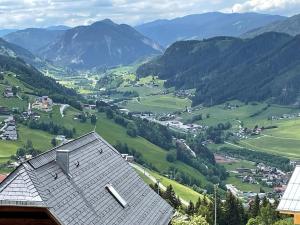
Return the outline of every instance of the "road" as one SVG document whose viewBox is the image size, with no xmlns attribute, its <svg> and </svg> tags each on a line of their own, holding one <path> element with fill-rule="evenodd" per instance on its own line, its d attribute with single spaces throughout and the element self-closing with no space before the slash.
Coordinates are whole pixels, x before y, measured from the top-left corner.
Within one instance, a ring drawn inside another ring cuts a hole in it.
<svg viewBox="0 0 300 225">
<path fill-rule="evenodd" d="M 66 104 L 62 104 L 60 107 L 60 113 L 63 118 L 64 116 L 64 112 L 66 109 L 67 108 L 70 106 Z"/>
<path fill-rule="evenodd" d="M 157 179 L 146 171 L 140 166 L 139 165 L 130 163 L 131 166 L 137 170 L 139 170 L 141 172 L 147 177 L 154 183 L 157 183 L 158 181 Z M 185 206 L 189 206 L 189 202 L 181 198 L 180 199 L 181 203 L 185 205 Z M 159 188 L 163 190 L 164 191 L 168 190 L 167 189 L 163 184 L 159 183 Z"/>
</svg>

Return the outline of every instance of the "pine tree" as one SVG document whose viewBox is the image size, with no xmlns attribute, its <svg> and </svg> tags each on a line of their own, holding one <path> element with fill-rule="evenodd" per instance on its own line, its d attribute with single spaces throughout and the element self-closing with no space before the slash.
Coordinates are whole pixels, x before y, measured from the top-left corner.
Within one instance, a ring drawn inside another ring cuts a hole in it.
<svg viewBox="0 0 300 225">
<path fill-rule="evenodd" d="M 265 196 L 262 201 L 262 207 L 266 207 L 269 203 L 268 199 L 265 197 L 267 196 Z"/>
<path fill-rule="evenodd" d="M 193 215 L 195 212 L 195 207 L 192 201 L 191 202 L 190 200 L 189 205 L 186 210 L 186 213 L 189 215 Z"/>
<path fill-rule="evenodd" d="M 250 216 L 254 218 L 258 216 L 259 215 L 260 207 L 260 200 L 258 195 L 257 194 L 254 200 L 250 205 L 249 212 Z"/>
<path fill-rule="evenodd" d="M 197 203 L 196 201 L 195 210 L 197 212 L 202 204 L 202 201 L 200 197 L 199 196 Z"/>
<path fill-rule="evenodd" d="M 225 221 L 224 221 L 226 225 L 243 225 L 241 216 L 240 207 L 238 201 L 230 191 L 229 194 L 227 196 L 226 202 L 224 208 L 225 206 L 224 213 L 224 217 Z"/>
<path fill-rule="evenodd" d="M 181 207 L 181 203 L 178 197 L 177 197 L 175 192 L 172 186 L 173 185 L 169 185 L 167 188 L 167 189 L 162 196 L 163 196 L 163 198 L 167 200 L 173 207 L 177 209 L 180 205 Z"/>
</svg>

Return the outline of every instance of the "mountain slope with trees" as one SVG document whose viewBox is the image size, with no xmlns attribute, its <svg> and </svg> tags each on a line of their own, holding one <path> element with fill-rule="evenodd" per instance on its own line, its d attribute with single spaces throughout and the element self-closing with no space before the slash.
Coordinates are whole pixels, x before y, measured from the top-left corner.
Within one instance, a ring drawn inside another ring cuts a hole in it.
<svg viewBox="0 0 300 225">
<path fill-rule="evenodd" d="M 27 93 L 29 94 L 42 96 L 43 95 L 48 95 L 56 102 L 69 104 L 79 109 L 81 108 L 80 103 L 77 102 L 81 97 L 73 90 L 65 87 L 59 84 L 53 79 L 45 76 L 34 67 L 28 64 L 21 59 L 17 57 L 12 57 L 4 54 L 0 54 L 0 71 L 7 72 L 11 72 L 15 74 L 17 79 L 23 82 L 28 88 L 32 90 L 32 93 Z M 4 79 L 3 78 L 3 73 L 0 78 Z"/>
<path fill-rule="evenodd" d="M 170 20 L 159 20 L 137 26 L 136 29 L 146 36 L 158 42 L 164 46 L 168 46 L 176 41 L 185 40 L 209 38 L 217 36 L 238 36 L 248 31 L 274 22 L 283 20 L 286 17 L 252 13 L 246 13 L 240 14 L 236 13 L 232 14 L 228 14 L 216 12 L 191 15 Z"/>
<path fill-rule="evenodd" d="M 276 32 L 285 33 L 294 36 L 300 34 L 300 14 L 288 18 L 284 20 L 280 20 L 272 23 L 268 25 L 252 30 L 242 35 L 243 38 L 251 38 L 262 34 L 268 32 Z"/>
<path fill-rule="evenodd" d="M 282 104 L 291 104 L 296 103 L 300 88 L 299 81 L 300 77 L 299 70 L 300 54 L 297 47 L 300 43 L 300 36 L 293 37 L 286 34 L 276 33 L 266 33 L 255 38 L 243 40 L 239 38 L 225 37 L 220 37 L 209 39 L 202 41 L 187 41 L 177 42 L 167 49 L 164 55 L 139 67 L 137 71 L 139 76 L 156 75 L 163 79 L 167 80 L 165 86 L 174 86 L 177 88 L 196 88 L 196 95 L 193 100 L 194 105 L 202 103 L 207 105 L 218 104 L 230 100 L 236 99 L 247 102 L 250 101 L 262 101 L 270 99 L 274 102 Z"/>
<path fill-rule="evenodd" d="M 143 57 L 149 56 L 153 54 L 162 54 L 162 48 L 156 43 L 138 32 L 133 28 L 124 24 L 119 25 L 107 19 L 102 21 L 97 22 L 89 26 L 79 26 L 66 31 L 64 35 L 56 42 L 39 51 L 39 55 L 60 65 L 81 69 L 104 68 L 124 64 L 130 64 Z"/>
<path fill-rule="evenodd" d="M 5 40 L 9 42 L 20 46 L 32 52 L 33 53 L 37 54 L 40 49 L 48 45 L 53 42 L 55 42 L 58 38 L 64 34 L 65 30 L 63 30 L 59 28 L 57 28 L 58 30 L 55 30 L 56 28 L 44 29 L 40 28 L 29 28 L 24 30 L 20 30 L 8 34 L 3 37 Z"/>
</svg>

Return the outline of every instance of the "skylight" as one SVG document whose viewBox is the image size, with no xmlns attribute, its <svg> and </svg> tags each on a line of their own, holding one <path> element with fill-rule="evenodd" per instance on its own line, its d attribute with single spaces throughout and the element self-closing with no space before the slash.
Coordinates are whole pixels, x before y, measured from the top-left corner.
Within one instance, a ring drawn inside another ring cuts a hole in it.
<svg viewBox="0 0 300 225">
<path fill-rule="evenodd" d="M 119 203 L 120 205 L 121 203 L 121 206 L 125 208 L 127 204 L 127 203 L 120 195 L 116 190 L 111 184 L 107 184 L 109 185 L 106 185 L 106 188 L 110 193 Z"/>
</svg>

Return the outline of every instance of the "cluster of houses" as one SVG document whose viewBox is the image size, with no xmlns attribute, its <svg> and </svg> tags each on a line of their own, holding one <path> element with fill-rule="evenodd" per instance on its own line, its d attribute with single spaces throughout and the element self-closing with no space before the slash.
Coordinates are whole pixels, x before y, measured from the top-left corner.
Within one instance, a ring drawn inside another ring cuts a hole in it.
<svg viewBox="0 0 300 225">
<path fill-rule="evenodd" d="M 32 105 L 32 109 L 35 109 L 47 112 L 52 111 L 53 104 L 53 100 L 47 96 L 44 96 L 36 98 L 35 102 Z"/>
<path fill-rule="evenodd" d="M 22 112 L 21 114 L 21 118 L 24 120 L 38 120 L 40 119 L 40 115 L 36 112 L 32 111 L 32 107 L 30 103 L 29 102 L 27 111 Z"/>
<path fill-rule="evenodd" d="M 0 138 L 3 140 L 12 140 L 14 141 L 18 139 L 17 129 L 16 126 L 16 122 L 13 116 L 10 116 L 2 122 L 3 126 L 0 130 Z"/>
<path fill-rule="evenodd" d="M 263 184 L 269 188 L 273 188 L 275 194 L 276 193 L 280 193 L 284 192 L 286 186 L 289 180 L 290 176 L 290 175 L 274 167 L 271 167 L 266 165 L 262 163 L 258 163 L 255 169 L 245 168 L 238 168 L 234 171 L 230 171 L 236 174 L 235 176 L 240 179 L 245 183 L 254 184 Z"/>
<path fill-rule="evenodd" d="M 179 91 L 175 91 L 174 95 L 177 97 L 182 98 L 191 98 L 195 96 L 194 91 L 190 90 L 177 90 Z"/>
<path fill-rule="evenodd" d="M 251 136 L 256 136 L 261 134 L 263 130 L 262 128 L 256 127 L 252 129 L 247 128 L 243 127 L 240 124 L 239 129 L 235 134 L 237 138 L 238 137 L 240 139 L 248 139 L 250 135 Z"/>
<path fill-rule="evenodd" d="M 14 95 L 13 88 L 11 87 L 7 87 L 5 88 L 3 93 L 4 97 L 9 98 L 14 97 Z"/>
<path fill-rule="evenodd" d="M 142 114 L 134 114 L 133 116 L 139 117 L 146 120 L 157 123 L 170 128 L 172 129 L 179 130 L 186 133 L 193 133 L 195 134 L 199 132 L 199 131 L 207 128 L 208 127 L 197 124 L 185 124 L 178 120 L 174 114 L 162 114 L 164 115 L 157 116 L 154 114 L 150 113 L 145 114 L 141 113 Z"/>
<path fill-rule="evenodd" d="M 280 116 L 273 116 L 269 117 L 269 120 L 275 120 L 290 119 L 294 119 L 300 117 L 300 113 L 294 113 L 292 114 L 284 114 Z"/>
</svg>

